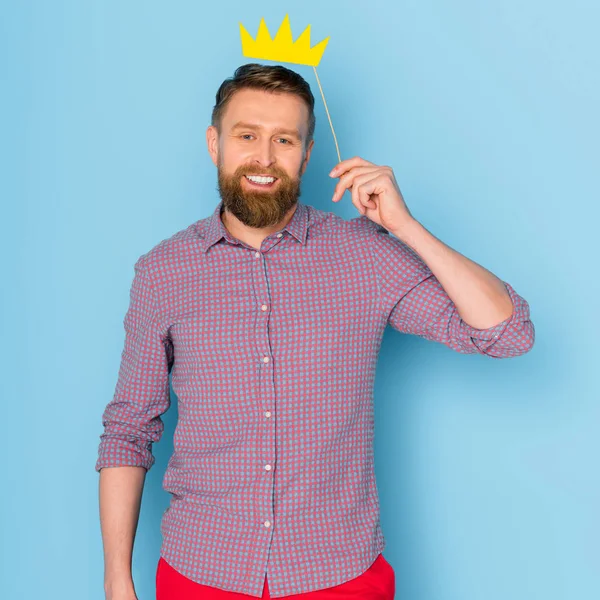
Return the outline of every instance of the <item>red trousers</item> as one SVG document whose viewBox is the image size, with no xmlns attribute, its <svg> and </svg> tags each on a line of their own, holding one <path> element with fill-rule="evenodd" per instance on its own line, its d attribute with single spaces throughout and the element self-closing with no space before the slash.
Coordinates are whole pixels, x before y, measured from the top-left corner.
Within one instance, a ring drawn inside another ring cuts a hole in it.
<svg viewBox="0 0 600 600">
<path fill-rule="evenodd" d="M 392 567 L 380 553 L 373 564 L 363 573 L 357 577 L 338 585 L 316 591 L 285 596 L 291 600 L 343 600 L 350 599 L 373 600 L 393 600 L 395 593 L 395 574 Z M 249 600 L 254 597 L 246 594 L 226 591 L 215 587 L 202 585 L 186 578 L 160 557 L 157 567 L 156 576 L 156 600 Z M 262 599 L 270 599 L 267 577 L 265 578 Z"/>
</svg>

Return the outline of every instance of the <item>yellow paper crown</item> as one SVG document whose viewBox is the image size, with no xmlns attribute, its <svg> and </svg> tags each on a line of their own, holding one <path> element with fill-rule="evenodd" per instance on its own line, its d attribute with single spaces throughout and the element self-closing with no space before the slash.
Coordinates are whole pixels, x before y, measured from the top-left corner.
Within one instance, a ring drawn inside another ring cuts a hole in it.
<svg viewBox="0 0 600 600">
<path fill-rule="evenodd" d="M 241 22 L 239 23 L 243 54 L 245 57 L 301 64 L 315 67 L 319 64 L 330 37 L 323 40 L 313 47 L 310 47 L 310 24 L 294 43 L 288 14 L 286 14 L 274 39 L 272 40 L 263 16 L 260 22 L 256 39 L 252 38 Z"/>
</svg>

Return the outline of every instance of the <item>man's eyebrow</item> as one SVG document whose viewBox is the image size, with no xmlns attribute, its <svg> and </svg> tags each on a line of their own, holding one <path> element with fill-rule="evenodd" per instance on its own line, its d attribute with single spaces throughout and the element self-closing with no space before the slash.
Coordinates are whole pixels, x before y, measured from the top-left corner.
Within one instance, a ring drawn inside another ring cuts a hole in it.
<svg viewBox="0 0 600 600">
<path fill-rule="evenodd" d="M 232 130 L 244 128 L 245 129 L 263 129 L 263 127 L 259 125 L 247 122 L 239 121 L 232 126 Z M 274 133 L 281 133 L 293 136 L 298 139 L 301 139 L 301 135 L 297 129 L 278 128 L 274 129 Z"/>
</svg>

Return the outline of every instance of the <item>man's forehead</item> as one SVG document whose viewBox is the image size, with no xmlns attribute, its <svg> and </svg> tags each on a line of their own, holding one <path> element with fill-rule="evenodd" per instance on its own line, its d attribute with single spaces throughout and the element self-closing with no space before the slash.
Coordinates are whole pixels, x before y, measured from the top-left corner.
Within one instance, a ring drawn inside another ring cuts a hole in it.
<svg viewBox="0 0 600 600">
<path fill-rule="evenodd" d="M 276 131 L 283 128 L 292 131 L 297 135 L 306 128 L 306 122 L 308 109 L 302 99 L 288 94 L 277 94 L 258 91 L 261 95 L 270 95 L 274 100 L 270 102 L 264 98 L 257 102 L 248 102 L 248 97 L 243 98 L 238 95 L 248 92 L 256 92 L 256 90 L 241 90 L 231 98 L 230 105 L 224 116 L 224 123 L 231 129 L 242 127 L 253 127 L 260 130 Z M 294 100 L 290 103 L 281 98 L 286 95 Z M 293 107 L 294 103 L 300 111 L 295 111 Z"/>
</svg>

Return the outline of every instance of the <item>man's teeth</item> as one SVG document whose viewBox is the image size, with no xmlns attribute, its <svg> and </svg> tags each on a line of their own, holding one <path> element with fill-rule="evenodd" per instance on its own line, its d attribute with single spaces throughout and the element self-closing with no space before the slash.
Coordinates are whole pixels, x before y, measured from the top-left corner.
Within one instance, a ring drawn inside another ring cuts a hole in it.
<svg viewBox="0 0 600 600">
<path fill-rule="evenodd" d="M 271 183 L 275 181 L 275 178 L 271 177 L 266 177 L 252 176 L 246 175 L 247 178 L 253 182 L 257 183 L 266 184 Z"/>
</svg>

